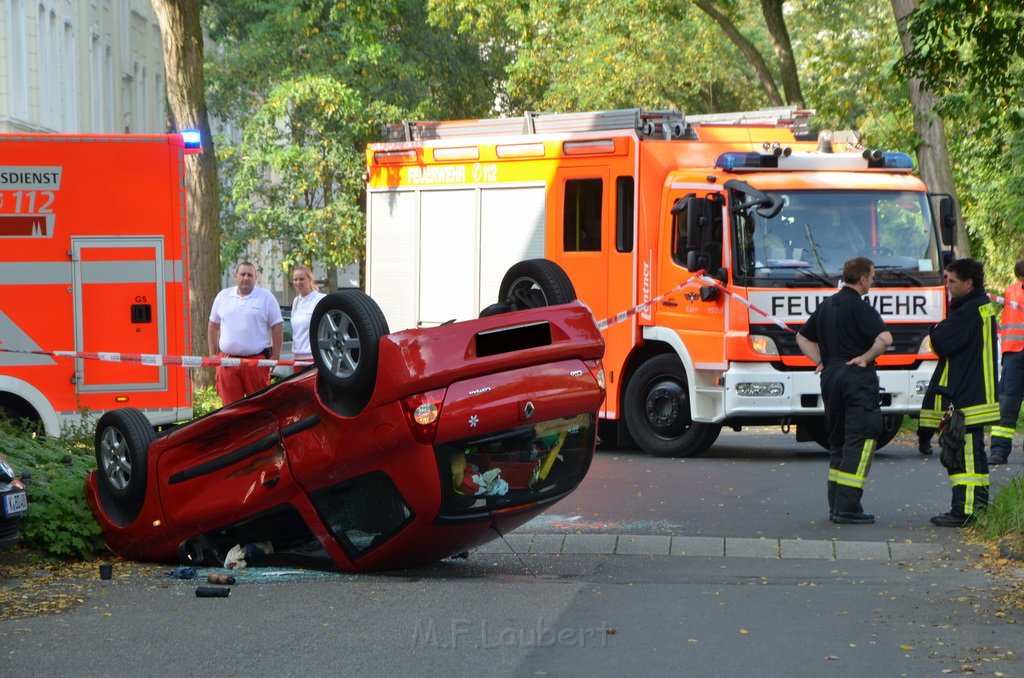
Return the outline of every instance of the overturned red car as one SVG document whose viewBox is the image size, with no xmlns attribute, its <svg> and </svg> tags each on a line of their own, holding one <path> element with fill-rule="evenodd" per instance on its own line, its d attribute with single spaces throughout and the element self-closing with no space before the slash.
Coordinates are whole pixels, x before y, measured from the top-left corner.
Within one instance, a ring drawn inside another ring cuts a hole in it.
<svg viewBox="0 0 1024 678">
<path fill-rule="evenodd" d="M 432 562 L 470 549 L 522 524 L 573 490 L 589 469 L 595 447 L 597 414 L 604 396 L 603 342 L 590 311 L 578 301 L 564 272 L 544 259 L 513 265 L 502 284 L 503 299 L 478 319 L 391 334 L 377 305 L 366 294 L 350 289 L 326 296 L 317 307 L 311 320 L 315 366 L 206 416 L 155 435 L 140 411 L 125 408 L 104 413 L 95 434 L 98 469 L 86 479 L 86 497 L 110 549 L 128 559 L 218 565 L 239 545 L 269 543 L 273 548 L 251 549 L 249 564 L 294 564 L 351 571 L 405 567 Z"/>
</svg>

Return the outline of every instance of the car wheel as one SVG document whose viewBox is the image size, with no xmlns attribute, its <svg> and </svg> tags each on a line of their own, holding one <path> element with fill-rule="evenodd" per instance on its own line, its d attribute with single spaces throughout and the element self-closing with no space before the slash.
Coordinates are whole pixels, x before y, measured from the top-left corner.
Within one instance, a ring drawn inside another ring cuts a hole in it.
<svg viewBox="0 0 1024 678">
<path fill-rule="evenodd" d="M 348 409 L 361 408 L 371 397 L 376 381 L 380 339 L 390 332 L 380 307 L 367 295 L 359 290 L 349 289 L 327 295 L 315 307 L 311 319 L 312 354 L 319 375 Z"/>
<path fill-rule="evenodd" d="M 630 435 L 640 448 L 652 456 L 690 457 L 700 455 L 712 446 L 720 433 L 721 425 L 693 422 L 687 383 L 683 366 L 674 354 L 661 354 L 650 359 L 639 367 L 628 383 L 625 395 L 625 419 Z"/>
<path fill-rule="evenodd" d="M 107 411 L 99 420 L 96 431 L 95 446 L 99 482 L 105 495 L 110 498 L 123 517 L 134 519 L 143 504 L 148 478 L 148 448 L 154 437 L 152 425 L 141 411 L 132 408 Z"/>
<path fill-rule="evenodd" d="M 577 298 L 576 292 L 570 278 L 559 265 L 547 259 L 532 259 L 518 262 L 509 269 L 503 278 L 499 288 L 499 303 L 508 304 L 511 310 L 517 310 L 569 303 Z"/>
</svg>

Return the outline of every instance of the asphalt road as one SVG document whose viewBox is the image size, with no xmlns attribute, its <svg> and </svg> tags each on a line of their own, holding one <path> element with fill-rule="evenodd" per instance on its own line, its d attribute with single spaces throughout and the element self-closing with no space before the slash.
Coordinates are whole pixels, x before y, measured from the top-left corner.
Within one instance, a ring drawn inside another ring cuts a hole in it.
<svg viewBox="0 0 1024 678">
<path fill-rule="evenodd" d="M 723 432 L 715 446 L 701 457 L 685 459 L 657 459 L 634 450 L 600 449 L 584 483 L 572 494 L 547 513 L 546 520 L 557 522 L 560 517 L 574 518 L 576 530 L 598 530 L 606 524 L 616 532 L 814 539 L 849 538 L 872 540 L 908 540 L 945 543 L 959 538 L 957 531 L 931 526 L 929 517 L 949 510 L 950 492 L 948 477 L 935 455 L 926 458 L 916 451 L 916 440 L 904 435 L 875 454 L 862 502 L 866 511 L 876 514 L 875 525 L 838 526 L 829 522 L 826 493 L 828 454 L 814 443 L 796 443 L 794 434 L 768 427 Z M 1010 465 L 992 469 L 992 481 L 996 487 L 1022 468 L 1019 454 L 1014 456 Z M 543 526 L 544 517 L 533 524 Z"/>
<path fill-rule="evenodd" d="M 927 517 L 946 508 L 949 487 L 936 458 L 921 458 L 909 444 L 894 444 L 879 453 L 869 479 L 864 506 L 880 517 L 876 526 L 837 526 L 827 522 L 824 496 L 825 456 L 809 444 L 796 444 L 791 436 L 759 431 L 724 434 L 720 445 L 698 460 L 653 459 L 625 450 L 601 450 L 582 488 L 543 516 L 464 559 L 398 573 L 359 575 L 252 569 L 242 573 L 229 598 L 195 598 L 195 582 L 167 578 L 167 568 L 116 565 L 113 581 L 88 580 L 79 591 L 83 603 L 63 614 L 0 621 L 3 676 L 214 674 L 294 676 L 863 676 L 1024 675 L 1019 584 L 1023 570 L 989 570 L 979 558 L 980 547 L 964 543 L 959 531 L 931 527 Z M 682 555 L 673 546 L 697 540 L 726 546 L 712 555 Z M 996 485 L 1022 469 L 1020 456 L 994 473 Z M 832 555 L 809 548 L 804 558 L 793 546 L 833 545 Z M 768 543 L 777 551 L 733 550 Z"/>
</svg>

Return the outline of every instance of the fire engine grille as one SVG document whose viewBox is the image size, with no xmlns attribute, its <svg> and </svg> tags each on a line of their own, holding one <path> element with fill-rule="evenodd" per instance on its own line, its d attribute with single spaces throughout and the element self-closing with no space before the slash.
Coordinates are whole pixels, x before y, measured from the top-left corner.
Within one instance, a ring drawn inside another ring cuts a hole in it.
<svg viewBox="0 0 1024 678">
<path fill-rule="evenodd" d="M 891 324 L 886 326 L 893 336 L 894 342 L 889 354 L 916 354 L 922 342 L 928 334 L 931 323 L 914 323 L 910 324 Z M 751 328 L 751 334 L 763 335 L 771 338 L 774 342 L 782 356 L 802 355 L 796 343 L 795 334 L 773 325 L 753 324 Z M 803 325 L 791 325 L 793 330 L 798 331 Z"/>
</svg>

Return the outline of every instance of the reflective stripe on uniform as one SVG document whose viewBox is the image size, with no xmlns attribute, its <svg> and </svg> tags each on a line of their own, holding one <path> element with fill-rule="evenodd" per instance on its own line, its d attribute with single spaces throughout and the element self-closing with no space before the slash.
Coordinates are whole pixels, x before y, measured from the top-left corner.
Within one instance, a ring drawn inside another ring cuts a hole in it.
<svg viewBox="0 0 1024 678">
<path fill-rule="evenodd" d="M 920 413 L 920 426 L 927 428 L 938 429 L 941 423 L 944 413 L 943 409 L 922 409 Z M 936 395 L 936 402 L 940 403 L 940 397 Z"/>
<path fill-rule="evenodd" d="M 995 413 L 995 418 L 976 423 L 984 423 L 988 421 L 999 421 L 996 365 L 997 361 L 994 353 L 996 345 L 996 338 L 993 333 L 995 323 L 989 321 L 998 315 L 995 305 L 991 303 L 986 303 L 979 307 L 979 311 L 982 321 L 982 362 L 984 393 L 984 401 L 993 405 Z M 966 425 L 971 426 L 971 418 L 967 410 L 972 408 L 965 408 Z"/>
<path fill-rule="evenodd" d="M 989 486 L 989 474 L 955 474 L 950 476 L 951 484 L 953 485 L 976 486 Z"/>
<path fill-rule="evenodd" d="M 862 489 L 866 482 L 867 476 L 876 442 L 874 439 L 868 439 L 864 441 L 858 463 L 857 471 L 854 473 L 849 473 L 836 469 L 829 468 L 828 482 L 834 482 L 840 485 Z"/>
<path fill-rule="evenodd" d="M 954 488 L 958 486 L 963 487 L 965 492 L 964 503 L 964 513 L 969 515 L 975 512 L 976 488 L 981 487 L 989 488 L 989 474 L 976 473 L 974 449 L 974 435 L 968 433 L 965 437 L 965 443 L 963 449 L 965 473 L 953 474 L 949 476 L 951 484 Z"/>
<path fill-rule="evenodd" d="M 965 426 L 969 427 L 1000 420 L 1000 410 L 998 402 L 985 403 L 985 404 L 962 408 L 965 419 Z"/>
<path fill-rule="evenodd" d="M 991 436 L 994 438 L 1004 438 L 1011 439 L 1014 437 L 1015 429 L 997 425 L 993 425 L 991 429 Z"/>
</svg>

